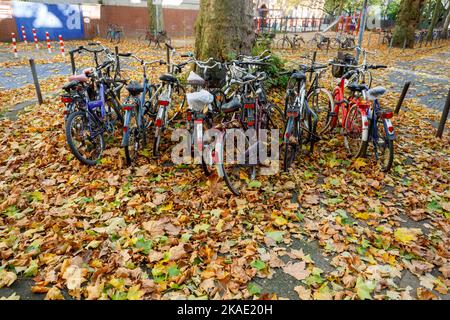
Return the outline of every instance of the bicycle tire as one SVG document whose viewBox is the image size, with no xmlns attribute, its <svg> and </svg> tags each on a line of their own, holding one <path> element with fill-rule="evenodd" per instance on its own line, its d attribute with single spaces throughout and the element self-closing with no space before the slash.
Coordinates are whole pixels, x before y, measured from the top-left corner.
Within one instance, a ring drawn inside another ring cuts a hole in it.
<svg viewBox="0 0 450 320">
<path fill-rule="evenodd" d="M 285 172 L 287 172 L 297 157 L 298 149 L 299 144 L 301 149 L 302 142 L 301 135 L 299 135 L 299 126 L 298 119 L 293 117 L 288 120 L 285 131 L 284 136 L 289 140 L 284 142 L 283 143 L 283 150 L 284 148 L 283 156 L 284 154 L 283 163 L 283 168 Z M 296 143 L 290 143 L 291 136 L 295 136 L 297 140 Z M 286 135 L 287 134 L 290 136 L 286 137 Z"/>
<path fill-rule="evenodd" d="M 344 143 L 349 155 L 353 158 L 365 157 L 368 145 L 368 141 L 363 141 L 363 134 L 364 134 L 362 130 L 363 126 L 362 122 L 364 121 L 360 110 L 356 105 L 352 105 L 349 110 L 347 116 L 345 120 L 345 127 L 343 128 L 345 133 L 344 139 Z M 353 148 L 349 145 L 351 141 L 349 137 L 353 137 L 354 135 L 356 141 L 356 137 L 360 137 L 360 142 L 356 144 L 360 146 Z M 361 133 L 355 125 L 353 121 L 361 121 Z"/>
<path fill-rule="evenodd" d="M 332 119 L 331 114 L 334 110 L 335 105 L 334 104 L 334 100 L 332 94 L 326 89 L 322 87 L 318 87 L 308 95 L 307 99 L 308 103 L 312 110 L 317 114 L 319 118 L 318 127 L 320 129 L 318 132 L 319 135 L 326 133 L 329 130 Z M 319 107 L 315 103 L 314 99 L 312 104 L 310 101 L 314 96 L 318 96 L 322 92 L 326 98 L 327 102 L 327 106 L 319 109 Z"/>
<path fill-rule="evenodd" d="M 94 159 L 88 159 L 82 155 L 78 148 L 75 144 L 71 129 L 73 123 L 77 117 L 81 117 L 84 125 L 85 121 L 89 122 L 89 120 L 85 117 L 92 117 L 91 121 L 95 122 L 95 120 L 88 112 L 88 116 L 86 116 L 86 111 L 77 111 L 70 114 L 67 120 L 65 130 L 66 138 L 69 148 L 71 152 L 81 163 L 92 166 L 97 164 L 98 160 L 100 160 L 102 153 L 105 148 L 105 143 L 104 139 L 103 134 L 100 134 L 96 137 L 99 137 L 100 151 L 98 156 Z"/>
<path fill-rule="evenodd" d="M 136 114 L 137 110 L 135 108 L 132 112 L 128 129 L 130 131 L 128 135 L 126 135 L 125 140 L 125 145 L 124 147 L 126 162 L 128 166 L 132 165 L 136 161 L 138 157 L 139 149 L 140 131 L 137 124 Z"/>
</svg>

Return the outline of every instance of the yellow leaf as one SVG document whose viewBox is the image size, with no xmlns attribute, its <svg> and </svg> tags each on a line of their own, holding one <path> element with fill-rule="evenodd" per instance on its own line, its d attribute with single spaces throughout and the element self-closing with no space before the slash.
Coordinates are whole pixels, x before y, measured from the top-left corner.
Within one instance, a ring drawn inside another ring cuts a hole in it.
<svg viewBox="0 0 450 320">
<path fill-rule="evenodd" d="M 45 299 L 46 300 L 64 300 L 64 297 L 61 292 L 57 287 L 52 287 L 47 293 Z"/>
<path fill-rule="evenodd" d="M 360 169 L 362 167 L 366 166 L 367 164 L 364 158 L 357 158 L 354 162 L 354 167 L 357 167 L 355 168 Z"/>
<path fill-rule="evenodd" d="M 222 229 L 224 224 L 224 220 L 222 219 L 220 219 L 216 226 L 216 230 L 219 232 L 222 232 Z"/>
<path fill-rule="evenodd" d="M 127 294 L 127 299 L 130 300 L 141 300 L 141 299 L 144 294 L 144 293 L 142 290 L 138 290 L 141 288 L 137 285 L 130 287 Z"/>
<path fill-rule="evenodd" d="M 281 216 L 273 215 L 272 214 L 272 218 L 274 218 L 274 223 L 279 226 L 283 226 L 287 224 L 288 222 L 288 220 Z"/>
<path fill-rule="evenodd" d="M 414 228 L 409 228 L 411 229 L 405 228 L 397 228 L 394 233 L 394 235 L 395 239 L 405 244 L 416 240 L 418 235 L 422 233 L 420 229 Z"/>
<path fill-rule="evenodd" d="M 363 212 L 365 213 L 359 213 L 355 214 L 355 217 L 363 220 L 368 220 L 370 216 L 368 212 Z"/>
</svg>

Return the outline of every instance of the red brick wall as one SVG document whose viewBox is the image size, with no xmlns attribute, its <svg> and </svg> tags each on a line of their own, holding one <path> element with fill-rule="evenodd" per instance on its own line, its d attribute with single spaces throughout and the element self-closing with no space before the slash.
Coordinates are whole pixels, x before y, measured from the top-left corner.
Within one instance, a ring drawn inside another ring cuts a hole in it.
<svg viewBox="0 0 450 320">
<path fill-rule="evenodd" d="M 125 37 L 132 37 L 142 33 L 149 27 L 149 21 L 148 12 L 146 7 L 116 6 L 104 6 L 101 6 L 100 35 L 105 36 L 107 32 L 107 28 L 109 24 L 116 24 L 124 28 Z M 198 11 L 194 10 L 172 9 L 164 8 L 163 10 L 165 30 L 168 32 L 169 36 L 190 36 L 194 34 L 194 27 Z M 98 21 L 92 21 L 91 24 L 94 25 Z"/>
<path fill-rule="evenodd" d="M 165 8 L 163 10 L 165 29 L 170 36 L 190 36 L 194 34 L 194 28 L 196 19 L 198 14 L 197 10 L 171 9 Z"/>
<path fill-rule="evenodd" d="M 12 3 L 9 1 L 0 1 L 0 41 L 5 42 L 12 42 L 11 36 L 11 32 L 16 34 L 16 39 L 18 40 L 22 38 L 18 35 L 18 31 L 16 25 L 15 20 L 12 16 Z"/>
<path fill-rule="evenodd" d="M 109 24 L 116 24 L 122 27 L 126 36 L 133 36 L 141 30 L 146 30 L 149 24 L 148 15 L 147 7 L 116 6 L 112 6 L 103 5 L 101 8 L 100 33 L 102 37 L 106 36 L 107 30 Z"/>
</svg>

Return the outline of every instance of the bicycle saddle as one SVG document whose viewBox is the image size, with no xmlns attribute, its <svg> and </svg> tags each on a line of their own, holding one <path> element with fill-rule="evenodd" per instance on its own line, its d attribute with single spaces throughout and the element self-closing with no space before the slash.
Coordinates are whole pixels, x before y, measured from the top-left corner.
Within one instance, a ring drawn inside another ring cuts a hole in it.
<svg viewBox="0 0 450 320">
<path fill-rule="evenodd" d="M 296 72 L 291 75 L 292 80 L 293 79 L 296 79 L 300 81 L 305 80 L 306 80 L 306 75 L 302 72 Z"/>
<path fill-rule="evenodd" d="M 88 80 L 87 76 L 83 74 L 84 75 L 75 75 L 69 76 L 68 80 L 71 82 L 74 81 L 81 82 L 79 83 L 87 82 Z"/>
<path fill-rule="evenodd" d="M 177 78 L 170 74 L 164 74 L 159 77 L 159 80 L 163 81 L 170 82 L 174 83 L 178 81 Z"/>
<path fill-rule="evenodd" d="M 245 75 L 242 79 L 243 83 L 244 82 L 250 81 L 255 79 L 255 76 L 251 75 Z"/>
<path fill-rule="evenodd" d="M 131 81 L 126 87 L 126 89 L 130 94 L 130 95 L 134 96 L 138 95 L 144 91 L 144 90 L 143 86 L 135 81 Z"/>
<path fill-rule="evenodd" d="M 204 86 L 205 82 L 205 81 L 202 77 L 195 73 L 196 72 L 191 71 L 187 79 L 187 81 L 189 85 L 193 85 Z"/>
<path fill-rule="evenodd" d="M 72 81 L 68 83 L 63 86 L 63 90 L 67 91 L 68 92 L 73 88 L 77 86 L 81 82 L 76 81 Z"/>
<path fill-rule="evenodd" d="M 368 91 L 369 97 L 377 98 L 383 95 L 387 91 L 386 88 L 379 86 L 374 88 Z"/>
<path fill-rule="evenodd" d="M 361 92 L 368 89 L 367 85 L 363 84 L 357 84 L 356 83 L 348 85 L 348 89 L 353 92 Z"/>
<path fill-rule="evenodd" d="M 237 111 L 241 108 L 241 104 L 238 99 L 234 98 L 229 102 L 224 104 L 220 107 L 221 109 L 224 113 L 228 113 L 232 112 Z"/>
</svg>

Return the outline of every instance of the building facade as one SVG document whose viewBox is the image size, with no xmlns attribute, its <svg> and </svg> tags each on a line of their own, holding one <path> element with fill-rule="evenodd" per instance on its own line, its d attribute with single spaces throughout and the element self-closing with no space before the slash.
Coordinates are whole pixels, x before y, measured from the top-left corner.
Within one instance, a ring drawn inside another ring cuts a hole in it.
<svg viewBox="0 0 450 320">
<path fill-rule="evenodd" d="M 126 38 L 133 38 L 145 33 L 149 25 L 149 17 L 147 5 L 147 0 L 48 0 L 12 1 L 0 0 L 0 41 L 10 41 L 12 32 L 18 34 L 22 25 L 26 25 L 28 39 L 32 38 L 31 29 L 35 28 L 41 40 L 45 35 L 45 31 L 49 32 L 53 38 L 62 32 L 67 39 L 76 38 L 84 38 L 88 39 L 98 36 L 105 36 L 109 25 L 115 25 L 121 27 Z M 193 36 L 196 18 L 198 14 L 200 0 L 158 0 L 162 5 L 164 29 L 170 36 Z M 69 20 L 75 20 L 74 15 L 81 25 L 77 34 L 65 27 Z M 68 7 L 74 12 L 78 12 L 78 17 L 76 14 L 65 16 L 59 12 L 69 11 Z M 27 13 L 16 8 L 29 8 Z M 52 28 L 51 21 L 54 25 L 58 25 L 59 29 Z"/>
</svg>

